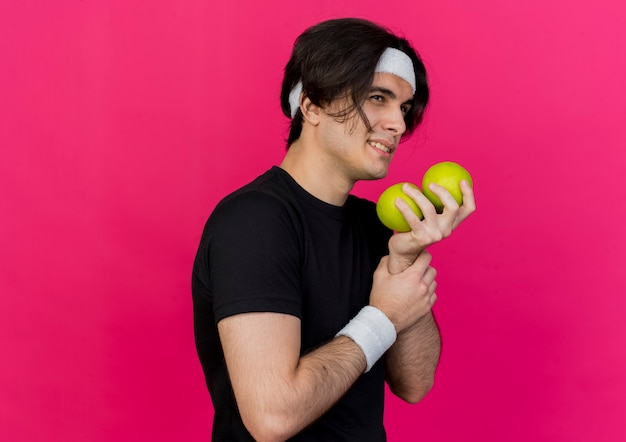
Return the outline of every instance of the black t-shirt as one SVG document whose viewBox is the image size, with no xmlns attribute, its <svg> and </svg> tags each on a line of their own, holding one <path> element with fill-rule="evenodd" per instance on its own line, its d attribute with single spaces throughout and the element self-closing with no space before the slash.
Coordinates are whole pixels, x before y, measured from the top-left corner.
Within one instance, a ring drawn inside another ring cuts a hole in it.
<svg viewBox="0 0 626 442">
<path fill-rule="evenodd" d="M 253 441 L 242 423 L 228 376 L 216 324 L 225 317 L 246 312 L 275 312 L 293 315 L 301 319 L 301 354 L 305 353 L 331 340 L 369 300 L 373 273 L 381 258 L 388 253 L 387 244 L 391 232 L 379 222 L 372 202 L 351 195 L 343 207 L 332 206 L 314 197 L 302 188 L 282 169 L 274 167 L 254 181 L 223 199 L 214 210 L 206 224 L 193 268 L 192 284 L 196 346 L 214 406 L 213 441 Z M 367 374 L 363 374 L 342 398 L 316 422 L 292 439 L 296 441 L 383 441 L 384 364 L 381 359 Z"/>
</svg>

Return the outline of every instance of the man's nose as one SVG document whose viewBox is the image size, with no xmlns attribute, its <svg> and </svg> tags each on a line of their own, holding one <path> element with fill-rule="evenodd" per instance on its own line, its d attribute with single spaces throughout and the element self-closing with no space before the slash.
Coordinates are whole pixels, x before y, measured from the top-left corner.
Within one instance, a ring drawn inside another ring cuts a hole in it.
<svg viewBox="0 0 626 442">
<path fill-rule="evenodd" d="M 404 118 L 404 114 L 400 108 L 397 109 L 389 110 L 385 118 L 383 128 L 391 132 L 395 135 L 401 135 L 405 132 L 406 128 L 406 124 Z"/>
</svg>

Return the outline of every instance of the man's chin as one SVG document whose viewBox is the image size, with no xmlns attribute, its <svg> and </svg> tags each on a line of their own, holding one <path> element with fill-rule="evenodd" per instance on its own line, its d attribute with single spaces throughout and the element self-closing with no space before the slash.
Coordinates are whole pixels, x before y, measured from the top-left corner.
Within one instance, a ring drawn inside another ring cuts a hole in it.
<svg viewBox="0 0 626 442">
<path fill-rule="evenodd" d="M 365 180 L 370 181 L 382 179 L 386 177 L 388 173 L 388 169 L 384 169 L 384 170 L 372 172 L 365 177 L 361 178 L 361 180 Z"/>
</svg>

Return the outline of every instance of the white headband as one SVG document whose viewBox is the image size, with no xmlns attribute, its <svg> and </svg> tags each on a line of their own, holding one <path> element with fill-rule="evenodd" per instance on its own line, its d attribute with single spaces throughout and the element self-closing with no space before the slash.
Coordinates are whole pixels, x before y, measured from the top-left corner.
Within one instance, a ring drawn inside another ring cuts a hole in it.
<svg viewBox="0 0 626 442">
<path fill-rule="evenodd" d="M 413 94 L 416 92 L 416 85 L 414 69 L 412 61 L 408 55 L 402 51 L 394 48 L 387 48 L 381 56 L 375 69 L 375 72 L 392 74 L 403 79 L 411 85 Z M 299 107 L 300 96 L 302 92 L 303 82 L 299 81 L 290 92 L 289 96 L 289 100 L 291 115 L 293 119 Z"/>
</svg>

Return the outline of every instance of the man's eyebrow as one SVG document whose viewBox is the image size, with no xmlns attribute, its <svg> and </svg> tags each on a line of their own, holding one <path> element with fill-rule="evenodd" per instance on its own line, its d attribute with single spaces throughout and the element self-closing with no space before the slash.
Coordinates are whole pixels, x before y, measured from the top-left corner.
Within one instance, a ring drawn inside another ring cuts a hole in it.
<svg viewBox="0 0 626 442">
<path fill-rule="evenodd" d="M 373 85 L 370 89 L 370 93 L 376 92 L 386 96 L 392 99 L 396 99 L 397 97 L 395 93 L 389 89 L 379 86 Z M 411 104 L 412 100 L 413 99 L 407 99 L 404 104 Z"/>
<path fill-rule="evenodd" d="M 379 86 L 372 86 L 370 90 L 370 94 L 372 92 L 377 92 L 387 96 L 390 98 L 395 99 L 396 97 L 395 93 L 392 91 L 386 88 Z"/>
</svg>

